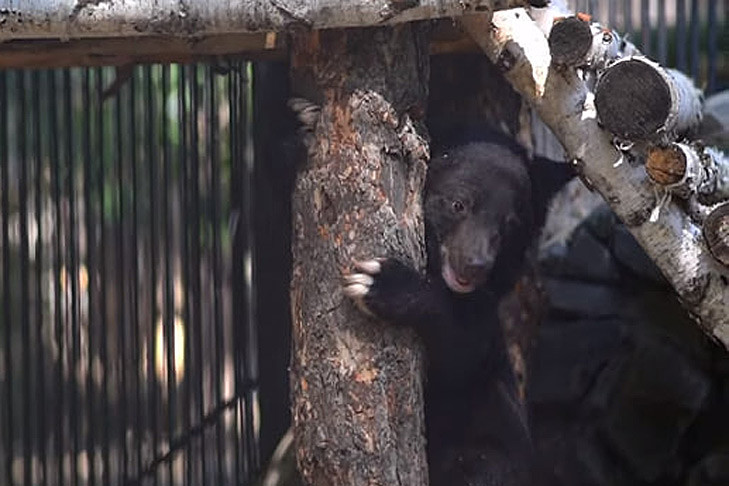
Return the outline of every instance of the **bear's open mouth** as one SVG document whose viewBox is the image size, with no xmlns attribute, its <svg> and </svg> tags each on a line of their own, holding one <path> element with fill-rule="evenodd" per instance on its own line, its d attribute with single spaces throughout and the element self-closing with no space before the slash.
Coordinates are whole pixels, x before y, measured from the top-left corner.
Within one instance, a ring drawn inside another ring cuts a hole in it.
<svg viewBox="0 0 729 486">
<path fill-rule="evenodd" d="M 469 293 L 475 290 L 477 282 L 461 277 L 455 272 L 446 258 L 444 258 L 442 269 L 442 276 L 447 286 L 456 293 Z"/>
</svg>

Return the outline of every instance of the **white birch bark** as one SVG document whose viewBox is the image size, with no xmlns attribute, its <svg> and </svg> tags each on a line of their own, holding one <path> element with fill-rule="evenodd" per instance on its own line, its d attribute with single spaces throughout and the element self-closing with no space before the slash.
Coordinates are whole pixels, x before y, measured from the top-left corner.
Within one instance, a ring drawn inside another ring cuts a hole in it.
<svg viewBox="0 0 729 486">
<path fill-rule="evenodd" d="M 15 39 L 56 39 L 156 35 L 170 35 L 182 37 L 232 33 L 282 31 L 294 25 L 315 29 L 372 26 L 416 20 L 454 16 L 470 12 L 486 12 L 525 4 L 524 0 L 475 0 L 466 2 L 459 0 L 371 0 L 361 1 L 331 0 L 49 0 L 0 0 L 0 41 Z"/>
<path fill-rule="evenodd" d="M 490 23 L 472 16 L 463 19 L 464 26 L 494 62 L 504 70 L 504 74 L 514 87 L 534 108 L 559 139 L 585 180 L 601 194 L 673 286 L 681 300 L 707 333 L 729 347 L 729 273 L 712 256 L 702 235 L 702 228 L 694 223 L 678 205 L 668 199 L 654 223 L 650 221 L 660 200 L 642 165 L 630 161 L 613 145 L 612 136 L 598 125 L 594 97 L 587 84 L 575 69 L 565 69 L 552 66 L 546 37 L 522 8 L 495 13 Z"/>
</svg>

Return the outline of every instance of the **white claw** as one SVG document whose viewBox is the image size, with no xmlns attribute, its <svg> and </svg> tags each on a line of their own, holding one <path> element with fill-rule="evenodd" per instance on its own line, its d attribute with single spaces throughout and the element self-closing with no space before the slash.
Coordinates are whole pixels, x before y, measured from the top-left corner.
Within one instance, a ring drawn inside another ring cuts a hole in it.
<svg viewBox="0 0 729 486">
<path fill-rule="evenodd" d="M 374 281 L 373 277 L 365 273 L 357 273 L 344 276 L 345 285 L 360 284 L 364 285 L 368 287 L 373 285 Z"/>
<path fill-rule="evenodd" d="M 364 297 L 369 291 L 370 286 L 357 283 L 345 285 L 343 289 L 344 294 L 353 299 L 360 299 Z"/>
<path fill-rule="evenodd" d="M 381 269 L 381 259 L 372 259 L 374 260 L 360 261 L 355 261 L 354 264 L 357 269 L 368 274 L 373 275 L 380 273 Z"/>
</svg>

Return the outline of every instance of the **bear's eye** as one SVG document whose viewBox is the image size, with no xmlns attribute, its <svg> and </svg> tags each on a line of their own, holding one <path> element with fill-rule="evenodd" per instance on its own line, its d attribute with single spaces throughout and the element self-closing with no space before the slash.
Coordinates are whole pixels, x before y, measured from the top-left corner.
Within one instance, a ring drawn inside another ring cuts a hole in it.
<svg viewBox="0 0 729 486">
<path fill-rule="evenodd" d="M 454 200 L 451 204 L 451 207 L 454 213 L 459 214 L 463 213 L 466 210 L 465 205 L 462 201 L 458 200 Z"/>
</svg>

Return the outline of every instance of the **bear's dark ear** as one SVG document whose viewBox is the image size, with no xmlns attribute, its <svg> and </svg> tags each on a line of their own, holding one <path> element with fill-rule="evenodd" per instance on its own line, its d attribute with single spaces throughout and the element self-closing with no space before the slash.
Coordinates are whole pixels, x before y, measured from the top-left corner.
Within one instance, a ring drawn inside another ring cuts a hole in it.
<svg viewBox="0 0 729 486">
<path fill-rule="evenodd" d="M 533 199 L 535 208 L 539 212 L 545 211 L 548 206 L 551 199 L 560 189 L 576 175 L 575 170 L 571 163 L 564 162 L 560 162 L 538 156 L 533 159 L 529 165 L 530 178 L 532 183 Z"/>
</svg>

